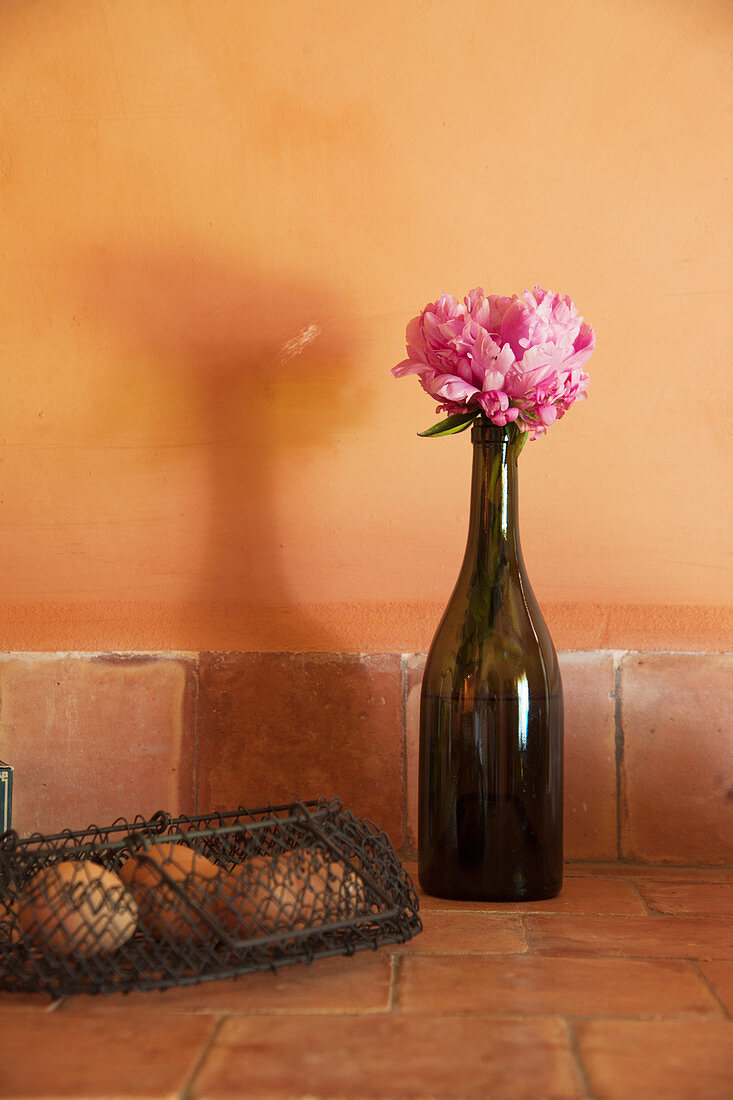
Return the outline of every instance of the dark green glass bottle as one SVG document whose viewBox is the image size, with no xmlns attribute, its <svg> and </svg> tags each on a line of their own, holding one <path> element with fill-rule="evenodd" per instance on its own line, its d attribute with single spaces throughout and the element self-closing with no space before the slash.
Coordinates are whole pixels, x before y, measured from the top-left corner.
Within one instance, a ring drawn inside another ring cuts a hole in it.
<svg viewBox="0 0 733 1100">
<path fill-rule="evenodd" d="M 459 577 L 428 654 L 421 694 L 419 785 L 419 882 L 427 894 L 463 900 L 519 901 L 553 897 L 562 885 L 563 743 L 563 697 L 557 655 L 526 574 L 519 539 L 517 495 L 517 459 L 521 440 L 515 427 L 499 428 L 482 418 L 472 428 L 473 458 L 470 517 L 466 550 Z"/>
</svg>

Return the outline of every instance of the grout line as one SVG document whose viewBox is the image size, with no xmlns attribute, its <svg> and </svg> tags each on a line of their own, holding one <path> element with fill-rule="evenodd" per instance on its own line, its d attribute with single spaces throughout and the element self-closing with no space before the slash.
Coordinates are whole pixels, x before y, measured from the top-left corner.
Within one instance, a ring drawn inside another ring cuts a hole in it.
<svg viewBox="0 0 733 1100">
<path fill-rule="evenodd" d="M 517 914 L 517 920 L 524 943 L 524 950 L 521 954 L 528 955 L 532 954 L 529 931 L 526 922 L 526 914 L 522 913 Z"/>
<path fill-rule="evenodd" d="M 478 950 L 467 948 L 466 949 L 449 951 L 437 949 L 432 949 L 405 951 L 396 951 L 395 955 L 401 958 L 430 958 L 453 959 L 470 957 L 491 959 L 502 958 L 524 958 L 530 953 L 525 949 L 492 951 L 488 950 Z"/>
<path fill-rule="evenodd" d="M 630 890 L 637 898 L 641 904 L 644 911 L 644 915 L 650 916 L 661 915 L 661 911 L 655 911 L 648 903 L 639 889 L 636 880 L 626 878 L 622 880 Z"/>
<path fill-rule="evenodd" d="M 623 824 L 624 795 L 623 788 L 624 734 L 622 722 L 621 671 L 621 664 L 624 654 L 614 652 L 614 718 L 615 740 L 616 794 L 616 835 L 617 859 L 621 860 L 623 856 L 623 838 L 622 834 Z"/>
<path fill-rule="evenodd" d="M 610 962 L 645 962 L 649 963 L 666 962 L 696 963 L 702 960 L 694 957 L 677 954 L 656 954 L 636 955 L 614 952 L 609 948 L 607 953 L 600 951 L 590 954 L 582 954 L 565 951 L 561 948 L 555 949 L 550 948 L 544 949 L 540 947 L 532 957 L 539 959 L 560 959 L 568 963 L 593 960 L 602 960 Z M 731 960 L 727 955 L 716 956 L 705 955 L 702 961 L 719 962 L 727 963 Z M 496 958 L 503 957 L 498 955 L 484 955 L 475 957 Z M 456 955 L 444 955 L 445 958 L 452 958 Z"/>
<path fill-rule="evenodd" d="M 407 663 L 408 655 L 403 653 L 400 657 L 401 695 L 401 719 L 402 777 L 402 803 L 403 843 L 405 848 L 413 848 L 409 834 L 408 807 L 407 787 L 408 783 L 407 736 Z"/>
<path fill-rule="evenodd" d="M 385 1017 L 392 1014 L 387 1008 L 367 1008 L 335 1007 L 329 1008 L 286 1009 L 276 1008 L 266 1008 L 250 1010 L 246 1009 L 227 1009 L 224 1014 L 227 1019 L 236 1019 L 241 1020 L 262 1018 L 275 1019 L 288 1019 L 345 1018 L 362 1019 L 370 1017 Z"/>
<path fill-rule="evenodd" d="M 193 769 L 194 791 L 194 814 L 198 816 L 199 812 L 199 714 L 200 692 L 200 653 L 196 653 L 194 664 L 194 673 L 195 681 L 193 727 Z"/>
<path fill-rule="evenodd" d="M 402 1015 L 406 1018 L 413 1019 L 475 1018 L 524 1020 L 531 1019 L 565 1018 L 561 1012 L 539 1008 L 522 1011 L 515 1009 L 478 1009 L 469 1011 L 432 1009 L 426 1012 L 414 1011 L 388 1013 L 383 1010 L 355 1010 L 351 1008 L 334 1008 L 285 1011 L 276 1011 L 265 1009 L 253 1011 L 227 1010 L 219 1014 L 216 1023 L 216 1031 L 226 1020 L 287 1020 L 296 1019 L 325 1020 L 330 1018 L 360 1020 L 368 1018 L 387 1018 L 391 1015 Z M 702 1016 L 698 1013 L 681 1010 L 670 1013 L 642 1011 L 594 1011 L 573 1013 L 571 1018 L 574 1022 L 585 1021 L 670 1021 L 711 1023 L 722 1022 L 719 1017 Z M 216 1034 L 205 1041 L 207 1049 L 199 1059 L 184 1088 L 190 1089 L 194 1083 L 194 1075 L 199 1072 L 212 1044 L 217 1038 Z M 183 1090 L 175 1100 L 189 1100 L 189 1094 Z"/>
<path fill-rule="evenodd" d="M 209 1037 L 204 1042 L 198 1056 L 195 1060 L 185 1082 L 178 1095 L 177 1100 L 190 1100 L 192 1087 L 210 1052 L 218 1036 L 224 1021 L 227 1017 L 227 1013 L 221 1013 L 214 1021 Z"/>
<path fill-rule="evenodd" d="M 629 869 L 648 871 L 648 877 L 653 877 L 654 872 L 659 870 L 699 871 L 723 873 L 733 870 L 733 864 L 716 864 L 671 862 L 648 862 L 643 860 L 623 859 L 588 860 L 567 858 L 564 862 L 566 868 L 583 869 L 583 877 L 599 877 L 595 872 L 596 867 L 606 869 L 610 867 L 619 868 L 619 874 L 623 874 L 624 870 Z"/>
<path fill-rule="evenodd" d="M 709 979 L 700 966 L 700 960 L 689 959 L 688 961 L 691 967 L 701 980 L 720 1007 L 724 1020 L 730 1020 L 733 1018 L 730 1013 L 725 1004 L 719 995 L 713 982 Z"/>
<path fill-rule="evenodd" d="M 393 952 L 390 961 L 390 981 L 388 997 L 388 1013 L 394 1015 L 399 1014 L 399 1009 L 397 1001 L 397 997 L 400 974 L 402 963 L 403 954 L 398 952 Z"/>
<path fill-rule="evenodd" d="M 185 649 L 130 648 L 122 646 L 104 650 L 95 649 L 85 650 L 59 649 L 45 650 L 29 649 L 0 651 L 0 660 L 34 660 L 50 662 L 65 658 L 80 659 L 119 657 L 136 657 L 150 659 L 194 659 L 200 651 Z M 708 657 L 733 656 L 733 648 L 690 649 L 652 648 L 645 646 L 594 648 L 562 647 L 558 649 L 558 656 L 584 656 L 588 657 L 610 655 L 615 659 L 630 655 L 646 655 Z M 205 650 L 207 652 L 276 653 L 288 655 L 306 653 L 312 656 L 329 656 L 344 654 L 367 658 L 385 654 L 393 655 L 401 651 L 396 647 L 392 649 L 381 647 L 375 650 L 362 651 L 358 649 L 334 650 L 267 649 Z M 406 656 L 427 656 L 427 650 L 409 650 Z"/>
<path fill-rule="evenodd" d="M 596 1095 L 592 1090 L 583 1058 L 578 1037 L 575 1026 L 576 1022 L 576 1017 L 562 1017 L 567 1031 L 569 1048 L 577 1069 L 580 1080 L 584 1100 L 596 1100 Z"/>
</svg>

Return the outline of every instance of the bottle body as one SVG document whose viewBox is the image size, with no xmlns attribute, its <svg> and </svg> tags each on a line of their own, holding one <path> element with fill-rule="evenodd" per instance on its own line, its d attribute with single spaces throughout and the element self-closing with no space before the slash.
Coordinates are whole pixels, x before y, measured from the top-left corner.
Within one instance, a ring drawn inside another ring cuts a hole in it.
<svg viewBox="0 0 733 1100">
<path fill-rule="evenodd" d="M 426 893 L 465 900 L 518 901 L 555 896 L 562 885 L 563 705 L 561 679 L 554 646 L 527 578 L 519 541 L 517 499 L 517 433 L 480 422 L 473 429 L 473 463 L 470 523 L 465 557 L 456 586 L 428 653 L 421 694 L 419 784 L 419 880 Z"/>
</svg>

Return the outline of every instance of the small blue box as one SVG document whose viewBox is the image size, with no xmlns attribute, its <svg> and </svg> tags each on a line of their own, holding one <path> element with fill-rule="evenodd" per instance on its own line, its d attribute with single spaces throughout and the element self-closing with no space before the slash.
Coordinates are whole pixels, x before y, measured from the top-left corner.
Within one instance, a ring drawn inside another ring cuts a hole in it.
<svg viewBox="0 0 733 1100">
<path fill-rule="evenodd" d="M 0 761 L 0 833 L 10 829 L 12 824 L 12 801 L 13 779 L 13 771 L 12 767 Z"/>
</svg>

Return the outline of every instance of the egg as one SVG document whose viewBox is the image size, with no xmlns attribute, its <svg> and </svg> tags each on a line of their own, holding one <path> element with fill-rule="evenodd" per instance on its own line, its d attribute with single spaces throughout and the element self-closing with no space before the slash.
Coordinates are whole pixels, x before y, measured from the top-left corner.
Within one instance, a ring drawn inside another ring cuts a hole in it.
<svg viewBox="0 0 733 1100">
<path fill-rule="evenodd" d="M 205 937 L 214 934 L 211 926 L 194 907 L 198 906 L 216 917 L 216 880 L 222 877 L 220 867 L 184 843 L 166 841 L 151 846 L 143 852 L 131 854 L 120 867 L 119 875 L 138 904 L 140 922 L 153 937 L 172 941 L 183 940 L 190 937 Z M 168 882 L 166 876 L 175 884 Z"/>
<path fill-rule="evenodd" d="M 222 917 L 229 930 L 236 930 L 237 917 L 244 928 L 256 927 L 263 933 L 306 928 L 337 922 L 355 916 L 365 904 L 364 882 L 340 861 L 325 862 L 316 852 L 295 850 L 275 857 L 258 856 L 236 869 L 228 876 L 222 892 L 228 903 L 229 914 Z"/>
<path fill-rule="evenodd" d="M 153 845 L 144 852 L 134 853 L 120 866 L 119 875 L 138 904 L 140 924 L 156 939 L 179 942 L 189 939 L 208 940 L 216 937 L 219 929 L 236 940 L 321 926 L 353 917 L 366 906 L 364 883 L 356 873 L 339 861 L 326 861 L 317 852 L 298 849 L 275 855 L 254 857 L 227 872 L 184 843 L 164 841 Z"/>
<path fill-rule="evenodd" d="M 137 925 L 138 907 L 117 874 L 92 861 L 62 861 L 41 869 L 29 882 L 18 897 L 15 908 L 18 925 L 26 937 L 40 950 L 50 949 L 60 954 L 73 954 L 88 956 L 116 950 L 132 937 Z"/>
</svg>

